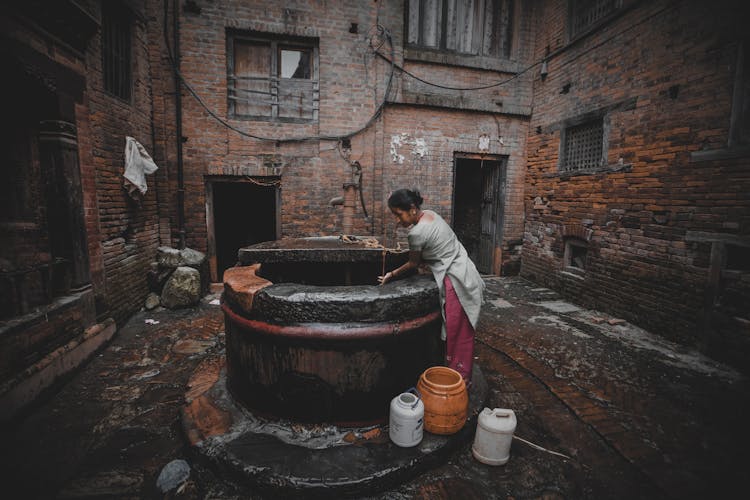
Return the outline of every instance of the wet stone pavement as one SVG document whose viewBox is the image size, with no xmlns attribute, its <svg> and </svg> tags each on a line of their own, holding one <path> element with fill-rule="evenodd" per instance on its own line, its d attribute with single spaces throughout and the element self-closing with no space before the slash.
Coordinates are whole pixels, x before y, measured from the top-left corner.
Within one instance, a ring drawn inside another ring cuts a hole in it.
<svg viewBox="0 0 750 500">
<path fill-rule="evenodd" d="M 487 298 L 478 329 L 475 354 L 488 385 L 488 407 L 513 408 L 519 421 L 515 436 L 568 459 L 514 439 L 508 464 L 492 468 L 473 459 L 469 441 L 444 463 L 392 488 L 371 494 L 374 499 L 476 499 L 714 498 L 746 497 L 744 478 L 748 463 L 745 447 L 750 441 L 750 385 L 747 378 L 726 366 L 606 314 L 575 307 L 555 293 L 520 278 L 487 277 Z M 180 422 L 190 378 L 199 366 L 223 357 L 224 327 L 217 294 L 205 298 L 197 308 L 171 311 L 140 312 L 121 328 L 111 343 L 49 398 L 18 420 L 2 427 L 1 498 L 265 498 L 257 491 L 235 482 L 208 466 L 191 449 Z M 165 494 L 156 486 L 161 468 L 175 459 L 184 459 L 190 467 L 190 476 L 180 487 Z"/>
</svg>

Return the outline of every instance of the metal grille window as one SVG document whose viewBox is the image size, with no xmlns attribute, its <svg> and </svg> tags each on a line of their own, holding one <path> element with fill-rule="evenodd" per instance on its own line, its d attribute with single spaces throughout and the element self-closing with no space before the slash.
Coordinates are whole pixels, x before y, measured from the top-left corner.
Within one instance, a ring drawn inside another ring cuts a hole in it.
<svg viewBox="0 0 750 500">
<path fill-rule="evenodd" d="M 506 58 L 510 56 L 514 10 L 514 0 L 409 0 L 407 8 L 408 29 L 407 44 L 416 47 L 434 49 L 444 51 Z"/>
<path fill-rule="evenodd" d="M 622 7 L 622 0 L 574 0 L 570 2 L 570 29 L 571 37 L 574 37 L 584 32 L 617 10 Z"/>
<path fill-rule="evenodd" d="M 104 89 L 108 92 L 124 100 L 129 101 L 131 96 L 131 36 L 132 16 L 126 8 L 116 2 L 103 2 L 102 21 L 102 61 Z"/>
<path fill-rule="evenodd" d="M 569 127 L 564 130 L 564 145 L 561 166 L 561 171 L 573 171 L 591 169 L 599 167 L 603 165 L 604 153 L 604 139 L 603 120 L 599 119 L 592 122 L 588 122 L 580 125 Z"/>
<path fill-rule="evenodd" d="M 228 95 L 230 116 L 237 118 L 302 122 L 314 121 L 318 119 L 319 99 L 319 88 L 317 64 L 317 43 L 300 41 L 288 42 L 250 36 L 230 35 L 229 40 Z"/>
</svg>

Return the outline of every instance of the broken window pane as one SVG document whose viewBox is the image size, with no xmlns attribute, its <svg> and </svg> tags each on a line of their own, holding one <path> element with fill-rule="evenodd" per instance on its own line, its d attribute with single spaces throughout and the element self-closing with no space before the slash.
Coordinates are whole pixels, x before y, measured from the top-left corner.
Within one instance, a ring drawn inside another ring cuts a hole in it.
<svg viewBox="0 0 750 500">
<path fill-rule="evenodd" d="M 309 50 L 281 49 L 281 55 L 280 76 L 283 78 L 306 79 L 311 79 L 311 54 Z"/>
</svg>

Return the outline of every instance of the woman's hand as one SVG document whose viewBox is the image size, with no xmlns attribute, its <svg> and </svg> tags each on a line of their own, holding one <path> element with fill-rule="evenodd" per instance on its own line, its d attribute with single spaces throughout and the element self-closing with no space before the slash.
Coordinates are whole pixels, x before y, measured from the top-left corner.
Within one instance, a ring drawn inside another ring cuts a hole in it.
<svg viewBox="0 0 750 500">
<path fill-rule="evenodd" d="M 386 274 L 377 278 L 380 285 L 384 285 L 387 282 L 392 280 L 393 278 L 393 272 L 387 272 Z"/>
</svg>

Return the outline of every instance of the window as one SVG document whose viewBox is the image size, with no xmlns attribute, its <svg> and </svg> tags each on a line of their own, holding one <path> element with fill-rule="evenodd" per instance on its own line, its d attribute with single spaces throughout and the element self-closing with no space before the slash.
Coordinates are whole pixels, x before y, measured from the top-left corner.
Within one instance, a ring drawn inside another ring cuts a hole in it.
<svg viewBox="0 0 750 500">
<path fill-rule="evenodd" d="M 407 15 L 407 44 L 415 47 L 477 55 L 509 58 L 510 54 L 514 11 L 514 0 L 409 0 Z"/>
<path fill-rule="evenodd" d="M 750 48 L 748 42 L 745 40 L 738 43 L 735 71 L 735 79 L 733 92 L 730 127 L 729 147 L 746 146 L 750 145 Z"/>
<path fill-rule="evenodd" d="M 102 10 L 102 61 L 104 89 L 115 96 L 127 101 L 131 99 L 131 33 L 132 17 L 130 12 L 124 7 L 116 2 L 103 2 Z"/>
<path fill-rule="evenodd" d="M 317 42 L 306 40 L 287 41 L 265 38 L 258 36 L 229 34 L 228 96 L 230 116 L 236 118 L 301 122 L 317 120 L 319 92 L 317 76 Z"/>
<path fill-rule="evenodd" d="M 603 166 L 605 157 L 604 150 L 604 132 L 603 119 L 599 118 L 585 123 L 565 128 L 562 136 L 563 147 L 560 171 L 574 171 L 594 169 Z"/>
<path fill-rule="evenodd" d="M 588 247 L 588 243 L 584 240 L 576 238 L 568 238 L 565 243 L 564 260 L 564 265 L 567 271 L 573 272 L 577 274 L 581 274 L 585 271 L 586 265 Z"/>
<path fill-rule="evenodd" d="M 569 4 L 570 8 L 569 12 L 570 20 L 570 37 L 573 38 L 587 31 L 594 26 L 622 7 L 622 0 L 571 0 Z"/>
</svg>

